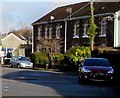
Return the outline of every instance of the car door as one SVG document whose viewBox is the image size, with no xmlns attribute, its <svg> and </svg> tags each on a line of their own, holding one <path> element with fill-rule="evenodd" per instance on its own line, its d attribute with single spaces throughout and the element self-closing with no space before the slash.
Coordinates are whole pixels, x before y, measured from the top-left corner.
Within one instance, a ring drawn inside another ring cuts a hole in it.
<svg viewBox="0 0 120 98">
<path fill-rule="evenodd" d="M 11 65 L 14 67 L 17 67 L 17 64 L 18 60 L 16 56 L 14 56 L 11 61 Z"/>
</svg>

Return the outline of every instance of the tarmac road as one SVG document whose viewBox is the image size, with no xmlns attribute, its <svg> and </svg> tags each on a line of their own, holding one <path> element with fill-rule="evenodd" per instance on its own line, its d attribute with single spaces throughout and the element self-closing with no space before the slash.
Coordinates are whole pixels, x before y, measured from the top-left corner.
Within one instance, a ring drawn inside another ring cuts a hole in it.
<svg viewBox="0 0 120 98">
<path fill-rule="evenodd" d="M 113 86 L 110 86 L 98 83 L 99 84 L 93 84 L 95 83 L 89 84 L 89 83 L 84 85 L 79 83 L 77 77 L 77 75 L 75 75 L 69 72 L 64 72 L 66 73 L 60 72 L 46 71 L 40 70 L 22 69 L 12 68 L 2 67 L 2 96 L 61 96 L 61 98 L 65 98 L 67 96 L 118 96 L 114 90 L 113 91 Z"/>
</svg>

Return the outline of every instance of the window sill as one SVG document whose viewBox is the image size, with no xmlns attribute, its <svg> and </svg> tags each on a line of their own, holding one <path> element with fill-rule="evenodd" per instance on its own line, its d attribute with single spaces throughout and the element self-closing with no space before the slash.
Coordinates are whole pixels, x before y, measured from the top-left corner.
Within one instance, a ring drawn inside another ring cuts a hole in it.
<svg viewBox="0 0 120 98">
<path fill-rule="evenodd" d="M 99 35 L 99 37 L 106 37 L 106 35 Z"/>
<path fill-rule="evenodd" d="M 73 38 L 79 38 L 79 36 L 78 35 L 74 35 Z"/>
<path fill-rule="evenodd" d="M 88 35 L 84 35 L 84 36 L 81 37 L 83 38 L 89 38 Z"/>
</svg>

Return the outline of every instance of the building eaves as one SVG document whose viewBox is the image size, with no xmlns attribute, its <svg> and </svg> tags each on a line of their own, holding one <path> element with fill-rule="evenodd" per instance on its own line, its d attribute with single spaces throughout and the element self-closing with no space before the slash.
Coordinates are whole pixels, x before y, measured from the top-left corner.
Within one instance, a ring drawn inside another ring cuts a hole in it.
<svg viewBox="0 0 120 98">
<path fill-rule="evenodd" d="M 66 11 L 67 8 L 71 8 L 72 9 L 71 18 L 80 17 L 86 16 L 90 16 L 91 12 L 90 14 L 90 2 L 81 2 L 83 3 L 79 3 L 65 6 L 59 7 L 49 13 L 36 21 L 31 25 L 34 25 L 41 24 L 50 22 L 50 16 L 54 16 L 54 22 L 57 21 L 62 21 L 66 19 L 67 17 L 68 19 L 70 15 L 71 14 Z M 94 2 L 94 6 L 95 10 L 94 13 L 95 15 L 99 14 L 110 13 L 114 13 L 119 10 L 120 10 L 120 2 Z"/>
</svg>

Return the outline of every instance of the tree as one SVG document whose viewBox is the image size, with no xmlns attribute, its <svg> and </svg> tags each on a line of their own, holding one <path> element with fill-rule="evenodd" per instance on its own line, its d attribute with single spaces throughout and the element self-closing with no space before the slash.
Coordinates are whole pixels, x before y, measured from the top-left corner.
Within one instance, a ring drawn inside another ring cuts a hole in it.
<svg viewBox="0 0 120 98">
<path fill-rule="evenodd" d="M 91 8 L 91 18 L 89 22 L 90 26 L 88 30 L 88 34 L 90 41 L 91 51 L 93 51 L 94 47 L 94 39 L 97 33 L 96 31 L 97 27 L 94 21 L 94 13 L 93 0 L 91 0 L 91 4 L 90 2 Z"/>
<path fill-rule="evenodd" d="M 43 50 L 44 48 L 44 50 L 47 54 L 47 55 L 49 62 L 49 66 L 51 64 L 52 60 L 52 54 L 53 56 L 56 52 L 55 49 L 59 47 L 60 49 L 63 45 L 61 44 L 63 44 L 63 40 L 61 39 L 51 38 L 53 39 L 46 39 L 42 37 L 41 38 L 39 41 L 39 45 L 40 45 Z"/>
</svg>

